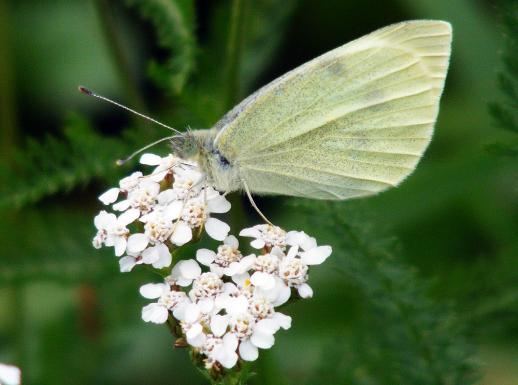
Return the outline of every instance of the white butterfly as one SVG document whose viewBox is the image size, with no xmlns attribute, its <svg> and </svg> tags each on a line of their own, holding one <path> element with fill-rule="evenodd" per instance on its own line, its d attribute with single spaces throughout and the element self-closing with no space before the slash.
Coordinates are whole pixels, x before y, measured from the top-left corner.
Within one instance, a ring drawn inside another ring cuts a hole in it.
<svg viewBox="0 0 518 385">
<path fill-rule="evenodd" d="M 451 25 L 445 21 L 420 20 L 403 22 L 383 28 L 324 54 L 287 73 L 255 92 L 231 110 L 211 129 L 194 131 L 174 137 L 197 149 L 195 157 L 218 190 L 225 191 L 246 190 L 247 193 L 278 194 L 311 198 L 341 200 L 370 195 L 397 185 L 413 171 L 431 139 L 449 62 L 452 34 Z M 84 92 L 100 97 L 83 88 Z"/>
</svg>

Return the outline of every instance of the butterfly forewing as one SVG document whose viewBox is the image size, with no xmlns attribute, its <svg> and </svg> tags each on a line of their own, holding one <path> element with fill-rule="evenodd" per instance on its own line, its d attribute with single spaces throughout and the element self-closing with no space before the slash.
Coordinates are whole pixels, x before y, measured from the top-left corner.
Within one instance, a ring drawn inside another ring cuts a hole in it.
<svg viewBox="0 0 518 385">
<path fill-rule="evenodd" d="M 290 195 L 326 199 L 344 199 L 372 194 L 396 185 L 412 172 L 431 139 L 449 61 L 452 29 L 448 23 L 439 21 L 410 21 L 389 26 L 329 52 L 301 66 L 262 88 L 237 106 L 215 126 L 220 129 L 214 145 L 227 160 L 237 168 L 239 175 L 255 193 Z"/>
</svg>

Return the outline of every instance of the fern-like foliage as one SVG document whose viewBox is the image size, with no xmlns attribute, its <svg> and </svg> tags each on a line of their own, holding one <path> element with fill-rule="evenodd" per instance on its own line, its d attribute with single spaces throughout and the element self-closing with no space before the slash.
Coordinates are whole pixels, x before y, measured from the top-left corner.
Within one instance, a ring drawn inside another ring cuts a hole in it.
<svg viewBox="0 0 518 385">
<path fill-rule="evenodd" d="M 181 92 L 187 81 L 195 68 L 196 47 L 195 28 L 195 13 L 193 0 L 127 0 L 128 4 L 137 8 L 142 16 L 150 21 L 154 25 L 159 46 L 172 52 L 170 58 L 163 63 L 152 61 L 149 66 L 149 74 L 158 86 L 177 94 Z"/>
<path fill-rule="evenodd" d="M 84 184 L 96 177 L 106 177 L 115 173 L 115 167 L 114 160 L 123 154 L 127 153 L 127 147 L 119 140 L 105 137 L 95 132 L 85 120 L 77 116 L 72 116 L 68 120 L 63 131 L 63 138 L 58 138 L 50 135 L 40 142 L 33 139 L 29 139 L 25 148 L 15 152 L 13 165 L 0 165 L 0 209 L 15 208 L 40 200 L 45 197 L 60 192 L 66 192 L 79 185 Z"/>
<path fill-rule="evenodd" d="M 498 85 L 502 95 L 502 100 L 497 102 L 490 103 L 489 108 L 490 113 L 496 126 L 518 135 L 518 26 L 518 2 L 511 0 L 499 0 L 499 7 L 502 27 L 504 35 L 505 44 L 502 56 L 503 70 L 498 75 Z M 495 153 L 511 156 L 518 156 L 518 144 L 499 144 L 492 144 L 489 149 Z"/>
<path fill-rule="evenodd" d="M 319 383 L 337 384 L 464 385 L 474 382 L 474 366 L 470 360 L 471 348 L 464 342 L 460 322 L 446 305 L 436 304 L 428 295 L 426 285 L 422 284 L 416 272 L 400 261 L 391 250 L 395 249 L 393 240 L 377 236 L 377 231 L 365 225 L 364 221 L 355 223 L 354 213 L 345 212 L 338 204 L 311 204 L 312 226 L 320 228 L 332 236 L 335 262 L 340 273 L 351 287 L 360 305 L 359 322 L 353 323 L 353 329 L 337 340 L 333 339 L 323 350 L 320 367 L 308 384 Z M 324 218 L 319 223 L 315 223 L 316 218 Z"/>
</svg>

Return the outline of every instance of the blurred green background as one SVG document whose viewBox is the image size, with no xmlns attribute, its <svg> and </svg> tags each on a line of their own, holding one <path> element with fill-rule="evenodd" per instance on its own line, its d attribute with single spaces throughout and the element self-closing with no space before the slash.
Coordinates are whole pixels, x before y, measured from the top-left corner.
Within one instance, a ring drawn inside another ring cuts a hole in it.
<svg viewBox="0 0 518 385">
<path fill-rule="evenodd" d="M 489 145 L 517 143 L 516 133 L 499 128 L 488 112 L 489 102 L 506 103 L 498 73 L 505 70 L 501 57 L 513 43 L 506 45 L 499 16 L 507 10 L 484 0 L 327 0 L 196 1 L 186 0 L 70 1 L 0 0 L 0 108 L 1 140 L 0 199 L 0 362 L 21 365 L 25 384 L 203 384 L 184 351 L 174 349 L 167 328 L 143 323 L 139 310 L 147 302 L 138 295 L 139 285 L 155 280 L 146 270 L 121 275 L 112 253 L 92 249 L 93 217 L 101 207 L 96 197 L 137 165 L 116 168 L 113 162 L 167 132 L 76 92 L 79 83 L 182 129 L 211 127 L 232 105 L 263 84 L 311 58 L 380 27 L 403 20 L 421 18 L 448 20 L 454 26 L 453 55 L 434 140 L 415 173 L 399 187 L 370 199 L 332 205 L 284 198 L 259 199 L 260 208 L 283 228 L 305 230 L 336 251 L 326 264 L 313 268 L 310 278 L 315 297 L 282 310 L 294 317 L 292 330 L 279 332 L 275 348 L 261 352 L 252 384 L 455 384 L 518 385 L 518 159 L 487 150 Z M 233 231 L 259 220 L 242 197 L 233 196 L 236 215 L 230 218 Z M 155 151 L 166 153 L 164 145 Z"/>
</svg>

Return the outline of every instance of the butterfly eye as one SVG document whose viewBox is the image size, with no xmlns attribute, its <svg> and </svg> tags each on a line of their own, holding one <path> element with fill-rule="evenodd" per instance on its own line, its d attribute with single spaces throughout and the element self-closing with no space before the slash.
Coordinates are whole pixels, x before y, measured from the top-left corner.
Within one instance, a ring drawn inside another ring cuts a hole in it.
<svg viewBox="0 0 518 385">
<path fill-rule="evenodd" d="M 221 154 L 218 150 L 214 150 L 213 153 L 218 161 L 222 167 L 226 168 L 230 166 L 230 163 L 228 159 Z"/>
</svg>

